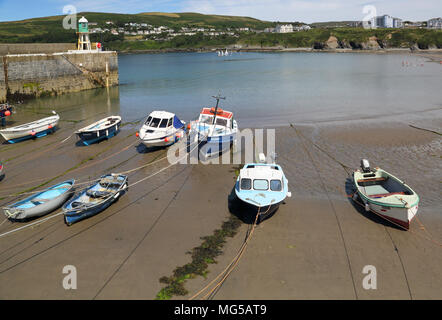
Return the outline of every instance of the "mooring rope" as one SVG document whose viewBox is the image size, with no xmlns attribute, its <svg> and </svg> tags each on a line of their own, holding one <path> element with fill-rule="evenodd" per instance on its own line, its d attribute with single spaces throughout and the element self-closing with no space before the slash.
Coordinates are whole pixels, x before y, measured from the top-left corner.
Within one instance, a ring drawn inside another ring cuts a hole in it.
<svg viewBox="0 0 442 320">
<path fill-rule="evenodd" d="M 130 188 L 131 187 L 144 181 L 156 175 L 179 162 L 180 161 L 189 154 L 191 154 L 204 140 L 207 136 L 206 134 L 201 141 L 191 150 L 187 153 L 187 152 L 180 158 L 179 158 L 174 162 L 156 172 L 155 173 L 148 176 L 139 180 L 134 183 L 130 184 Z M 63 211 L 60 212 L 55 214 L 54 215 L 21 227 L 16 228 L 7 232 L 0 234 L 0 238 L 5 236 L 22 230 L 31 226 L 45 222 L 51 219 L 56 216 L 63 214 Z M 148 166 L 146 165 L 139 167 L 138 170 L 141 168 Z M 154 163 L 156 162 L 151 162 L 153 163 L 147 164 L 149 165 Z M 86 186 L 83 190 L 87 188 Z M 122 173 L 118 173 L 116 174 L 120 174 Z M 97 179 L 97 181 L 99 180 L 101 179 Z"/>
<path fill-rule="evenodd" d="M 199 291 L 189 298 L 189 300 L 193 300 L 199 296 L 217 281 L 221 277 L 222 277 L 220 281 L 218 281 L 216 285 L 211 288 L 201 299 L 205 299 L 209 296 L 218 288 L 222 285 L 237 265 L 242 257 L 249 242 L 258 223 L 258 219 L 261 212 L 261 207 L 258 207 L 258 209 L 254 222 L 250 231 L 249 230 L 247 236 L 240 248 L 238 252 L 233 258 L 230 263 L 226 266 L 224 270 L 217 275 L 211 282 L 201 289 Z M 267 210 L 261 214 L 265 215 L 270 209 L 272 205 L 269 205 Z"/>
</svg>

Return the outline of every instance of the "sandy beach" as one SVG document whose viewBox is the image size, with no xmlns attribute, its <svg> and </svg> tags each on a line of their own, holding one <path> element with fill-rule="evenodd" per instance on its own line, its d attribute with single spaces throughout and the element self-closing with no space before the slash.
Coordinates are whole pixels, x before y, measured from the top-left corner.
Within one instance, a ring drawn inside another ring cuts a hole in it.
<svg viewBox="0 0 442 320">
<path fill-rule="evenodd" d="M 296 125 L 276 128 L 276 148 L 279 163 L 287 176 L 292 194 L 272 217 L 258 225 L 242 258 L 234 270 L 212 298 L 219 299 L 442 299 L 442 293 L 442 220 L 440 198 L 441 157 L 442 151 L 440 134 L 411 127 L 405 122 L 374 124 L 355 123 L 342 124 Z M 200 237 L 210 235 L 233 213 L 244 222 L 235 237 L 228 239 L 216 264 L 210 264 L 206 278 L 198 277 L 186 281 L 187 296 L 177 296 L 173 299 L 187 299 L 207 284 L 227 266 L 238 251 L 250 226 L 246 217 L 229 209 L 229 197 L 235 182 L 237 165 L 180 165 L 171 167 L 129 189 L 128 193 L 104 212 L 67 228 L 60 216 L 0 238 L 0 299 L 154 299 L 164 285 L 159 282 L 160 277 L 171 275 L 174 269 L 191 261 L 188 251 L 202 243 Z M 116 138 L 86 147 L 77 144 L 71 133 L 94 119 L 75 122 L 62 122 L 56 133 L 43 138 L 0 147 L 0 156 L 5 165 L 5 177 L 0 183 L 0 202 L 2 206 L 17 198 L 14 194 L 25 191 L 44 183 L 48 186 L 73 177 L 81 184 L 109 172 L 121 172 L 152 162 L 150 166 L 129 174 L 129 185 L 169 165 L 167 160 L 155 161 L 165 156 L 167 149 L 147 150 L 134 137 L 140 123 L 126 123 Z M 347 197 L 351 186 L 344 166 L 355 169 L 363 157 L 368 158 L 374 166 L 379 166 L 405 180 L 421 197 L 418 219 L 413 220 L 410 231 L 403 231 L 362 210 Z M 77 290 L 65 290 L 62 285 L 64 265 L 73 265 L 77 268 L 78 286 Z M 377 269 L 377 290 L 365 290 L 362 286 L 364 265 L 374 265 Z M 0 235 L 28 224 L 5 221 L 2 214 Z M 414 125 L 428 129 L 440 128 L 442 123 L 438 119 Z"/>
</svg>

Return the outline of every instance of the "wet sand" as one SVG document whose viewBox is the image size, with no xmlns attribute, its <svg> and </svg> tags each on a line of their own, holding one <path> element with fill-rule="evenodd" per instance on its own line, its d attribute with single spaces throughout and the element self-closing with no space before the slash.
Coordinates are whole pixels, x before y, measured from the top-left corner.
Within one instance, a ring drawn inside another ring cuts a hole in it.
<svg viewBox="0 0 442 320">
<path fill-rule="evenodd" d="M 293 196 L 282 205 L 275 215 L 258 226 L 241 261 L 213 298 L 220 299 L 442 299 L 442 247 L 426 239 L 431 235 L 433 241 L 442 242 L 442 208 L 440 204 L 441 148 L 441 135 L 411 128 L 405 122 L 379 125 L 327 125 L 295 126 L 300 134 L 290 127 L 276 128 L 278 161 L 284 169 Z M 190 261 L 189 250 L 201 243 L 200 237 L 210 235 L 232 214 L 247 222 L 242 212 L 229 212 L 229 197 L 235 182 L 235 165 L 199 165 L 176 165 L 129 189 L 128 193 L 104 212 L 69 227 L 65 226 L 60 216 L 34 227 L 0 238 L 0 299 L 153 299 L 162 287 L 158 278 L 171 275 L 174 269 Z M 134 134 L 140 124 L 126 124 L 118 135 L 110 140 L 86 147 L 75 145 L 75 136 L 62 143 L 74 130 L 100 118 L 101 109 L 97 109 L 80 122 L 62 122 L 60 130 L 46 137 L 13 145 L 0 145 L 0 157 L 5 162 L 6 176 L 0 183 L 0 197 L 28 189 L 57 176 L 49 185 L 74 177 L 81 183 L 110 171 L 119 172 L 134 168 L 163 157 L 167 150 L 146 151 L 136 140 Z M 346 195 L 350 188 L 345 169 L 312 144 L 316 144 L 340 162 L 355 169 L 363 156 L 369 158 L 373 166 L 380 166 L 405 180 L 422 197 L 418 217 L 425 229 L 414 219 L 410 231 L 403 231 L 361 210 Z M 212 280 L 232 259 L 242 243 L 249 225 L 244 222 L 236 236 L 226 242 L 225 251 L 209 269 L 207 279 L 199 277 L 187 281 L 185 286 L 189 291 L 189 297 Z M 362 268 L 366 265 L 376 265 L 378 290 L 362 289 Z M 77 267 L 78 290 L 63 290 L 64 265 L 73 265 Z M 166 159 L 129 175 L 130 184 L 169 165 Z M 1 234 L 24 224 L 7 222 L 0 226 Z M 7 197 L 0 201 L 3 206 L 16 197 Z"/>
</svg>

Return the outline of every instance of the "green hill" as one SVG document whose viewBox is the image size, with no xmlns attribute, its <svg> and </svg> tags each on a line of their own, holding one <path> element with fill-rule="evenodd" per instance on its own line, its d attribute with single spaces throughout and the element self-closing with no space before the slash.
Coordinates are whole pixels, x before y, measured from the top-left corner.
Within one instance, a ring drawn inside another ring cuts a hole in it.
<svg viewBox="0 0 442 320">
<path fill-rule="evenodd" d="M 246 17 L 215 15 L 208 15 L 196 13 L 165 13 L 153 12 L 134 14 L 99 13 L 95 12 L 79 12 L 76 17 L 85 16 L 89 22 L 95 22 L 101 27 L 105 26 L 106 21 L 112 21 L 114 27 L 123 27 L 125 23 L 145 23 L 155 26 L 167 26 L 172 28 L 191 27 L 221 28 L 219 29 L 247 27 L 257 29 L 263 29 L 274 25 L 274 23 Z M 63 30 L 62 23 L 65 16 L 61 15 L 8 22 L 0 22 L 0 43 L 39 42 L 76 42 L 75 30 Z"/>
</svg>

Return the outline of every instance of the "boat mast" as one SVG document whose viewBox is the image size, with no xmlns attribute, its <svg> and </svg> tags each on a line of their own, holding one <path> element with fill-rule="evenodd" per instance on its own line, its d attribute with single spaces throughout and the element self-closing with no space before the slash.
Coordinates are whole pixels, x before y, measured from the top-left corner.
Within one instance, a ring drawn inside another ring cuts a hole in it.
<svg viewBox="0 0 442 320">
<path fill-rule="evenodd" d="M 221 95 L 219 94 L 216 96 L 211 96 L 217 100 L 216 106 L 215 108 L 213 121 L 212 125 L 215 124 L 217 112 L 218 107 L 219 103 L 220 98 L 221 99 L 225 100 L 226 99 L 225 97 L 221 97 Z"/>
</svg>

